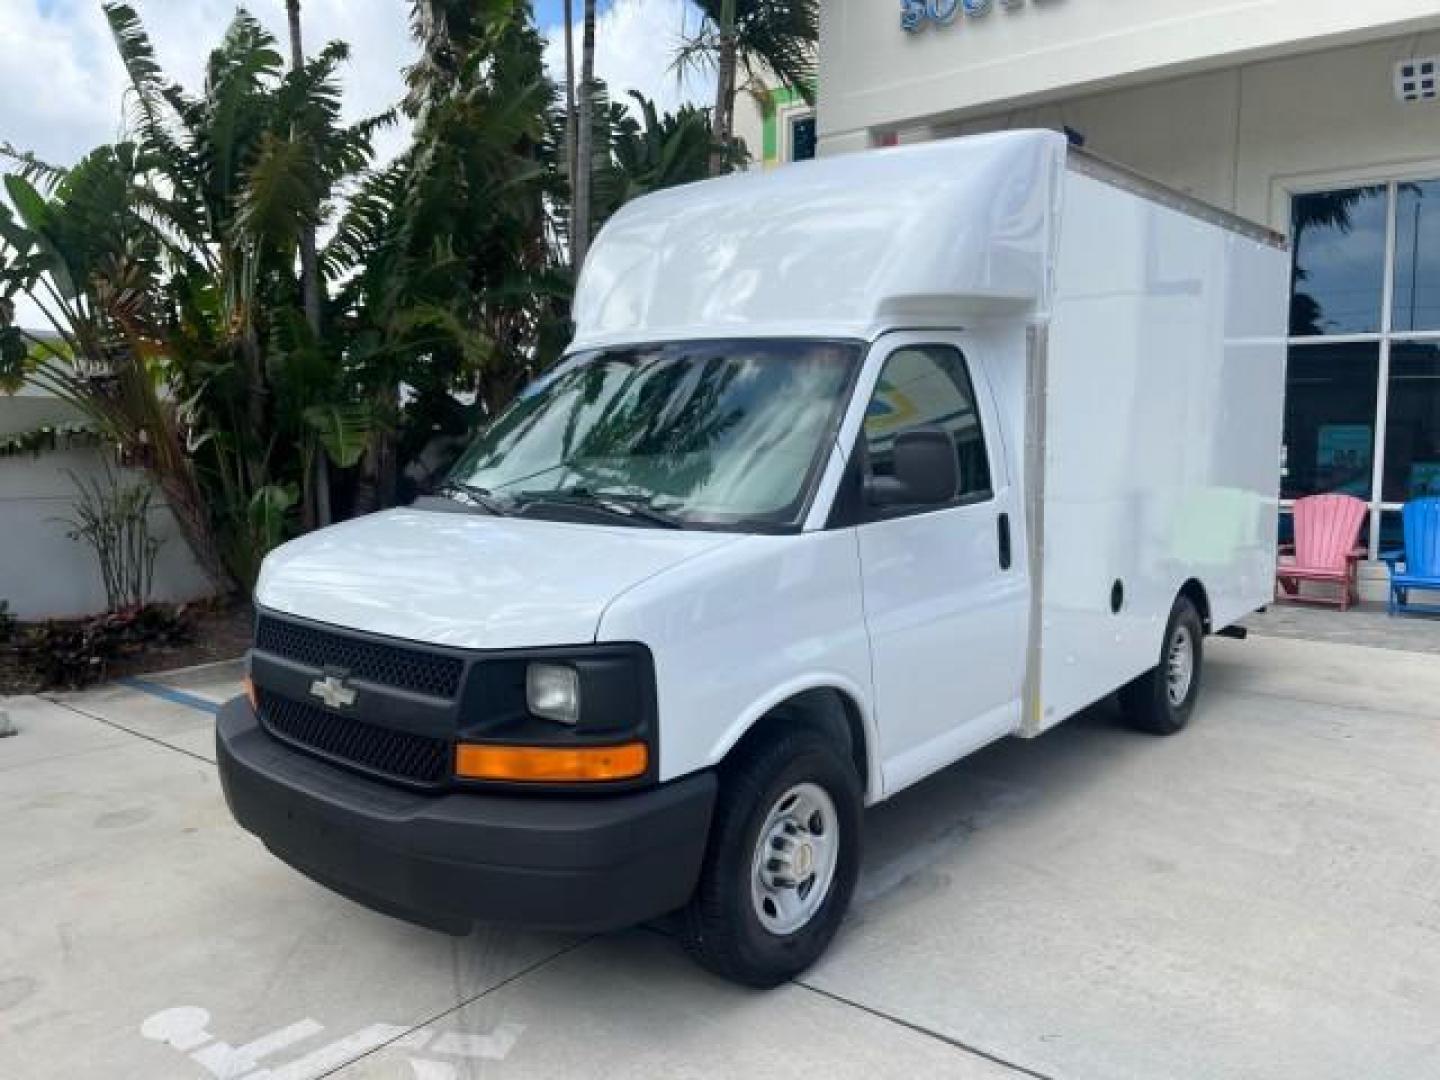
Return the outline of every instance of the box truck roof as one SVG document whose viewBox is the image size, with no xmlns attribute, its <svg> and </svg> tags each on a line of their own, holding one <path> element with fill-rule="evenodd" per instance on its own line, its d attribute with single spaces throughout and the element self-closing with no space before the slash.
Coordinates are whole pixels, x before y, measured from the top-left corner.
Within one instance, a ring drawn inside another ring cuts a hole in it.
<svg viewBox="0 0 1440 1080">
<path fill-rule="evenodd" d="M 584 266 L 574 304 L 577 348 L 623 341 L 800 334 L 867 337 L 881 325 L 970 315 L 983 310 L 1045 307 L 1066 146 L 1064 136 L 1048 131 L 1013 131 L 806 162 L 761 174 L 745 174 L 673 188 L 626 205 L 602 230 Z"/>
</svg>

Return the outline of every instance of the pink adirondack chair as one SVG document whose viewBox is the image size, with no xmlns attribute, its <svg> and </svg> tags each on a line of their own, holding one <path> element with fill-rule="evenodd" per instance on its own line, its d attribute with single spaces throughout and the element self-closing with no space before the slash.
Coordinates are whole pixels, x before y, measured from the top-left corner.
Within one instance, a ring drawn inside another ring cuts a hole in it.
<svg viewBox="0 0 1440 1080">
<path fill-rule="evenodd" d="M 1277 573 L 1276 599 L 1292 602 L 1337 605 L 1342 611 L 1358 600 L 1358 562 L 1367 552 L 1356 544 L 1368 509 L 1364 502 L 1350 495 L 1332 493 L 1300 498 L 1293 506 L 1295 544 L 1281 545 Z M 1339 596 L 1301 596 L 1301 581 L 1332 583 L 1340 587 Z"/>
</svg>

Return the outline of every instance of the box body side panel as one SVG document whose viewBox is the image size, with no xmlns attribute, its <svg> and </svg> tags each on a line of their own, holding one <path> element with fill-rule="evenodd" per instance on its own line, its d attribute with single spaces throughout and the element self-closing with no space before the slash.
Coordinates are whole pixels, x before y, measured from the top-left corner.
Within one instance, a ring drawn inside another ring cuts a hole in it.
<svg viewBox="0 0 1440 1080">
<path fill-rule="evenodd" d="M 1067 175 L 1045 378 L 1043 579 L 1038 692 L 1025 722 L 1032 735 L 1110 693 L 1157 663 L 1165 622 L 1178 591 L 1192 578 L 1204 588 L 1215 630 L 1266 603 L 1273 585 L 1284 381 L 1287 254 L 1276 247 L 1071 170 Z"/>
</svg>

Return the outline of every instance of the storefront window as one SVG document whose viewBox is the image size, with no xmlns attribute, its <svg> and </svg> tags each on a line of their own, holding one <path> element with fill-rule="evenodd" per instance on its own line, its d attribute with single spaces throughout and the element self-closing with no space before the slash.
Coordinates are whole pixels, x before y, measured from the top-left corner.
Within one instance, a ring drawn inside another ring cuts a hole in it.
<svg viewBox="0 0 1440 1080">
<path fill-rule="evenodd" d="M 1297 345 L 1290 348 L 1287 370 L 1284 469 L 1281 496 L 1287 500 L 1324 492 L 1342 492 L 1368 500 L 1371 496 L 1379 361 L 1378 343 Z"/>
<path fill-rule="evenodd" d="M 1389 391 L 1382 498 L 1388 502 L 1404 502 L 1417 497 L 1440 494 L 1440 344 L 1397 343 L 1392 346 L 1388 385 Z"/>
<path fill-rule="evenodd" d="M 791 134 L 791 161 L 803 161 L 815 158 L 817 141 L 816 120 L 814 113 L 792 118 L 790 122 Z"/>
<path fill-rule="evenodd" d="M 1380 516 L 1380 531 L 1378 539 L 1377 555 L 1389 552 L 1401 551 L 1404 547 L 1403 518 L 1401 511 L 1385 511 Z"/>
<path fill-rule="evenodd" d="M 1440 181 L 1400 183 L 1397 187 L 1396 220 L 1396 242 L 1394 256 L 1394 292 L 1392 328 L 1398 332 L 1440 329 Z"/>
<path fill-rule="evenodd" d="M 1347 335 L 1379 332 L 1381 324 L 1385 270 L 1387 186 L 1372 186 L 1298 195 L 1293 199 L 1291 236 L 1293 253 L 1291 336 Z"/>
</svg>

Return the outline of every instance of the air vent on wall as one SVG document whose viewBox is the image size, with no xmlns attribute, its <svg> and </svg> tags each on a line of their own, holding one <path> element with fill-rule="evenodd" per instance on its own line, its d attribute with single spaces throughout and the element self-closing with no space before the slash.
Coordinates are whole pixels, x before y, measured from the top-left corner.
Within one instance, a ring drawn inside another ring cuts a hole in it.
<svg viewBox="0 0 1440 1080">
<path fill-rule="evenodd" d="M 1395 67 L 1394 85 L 1397 99 L 1402 102 L 1434 101 L 1440 96 L 1440 85 L 1436 85 L 1440 77 L 1440 57 L 1411 58 L 1398 62 Z"/>
</svg>

